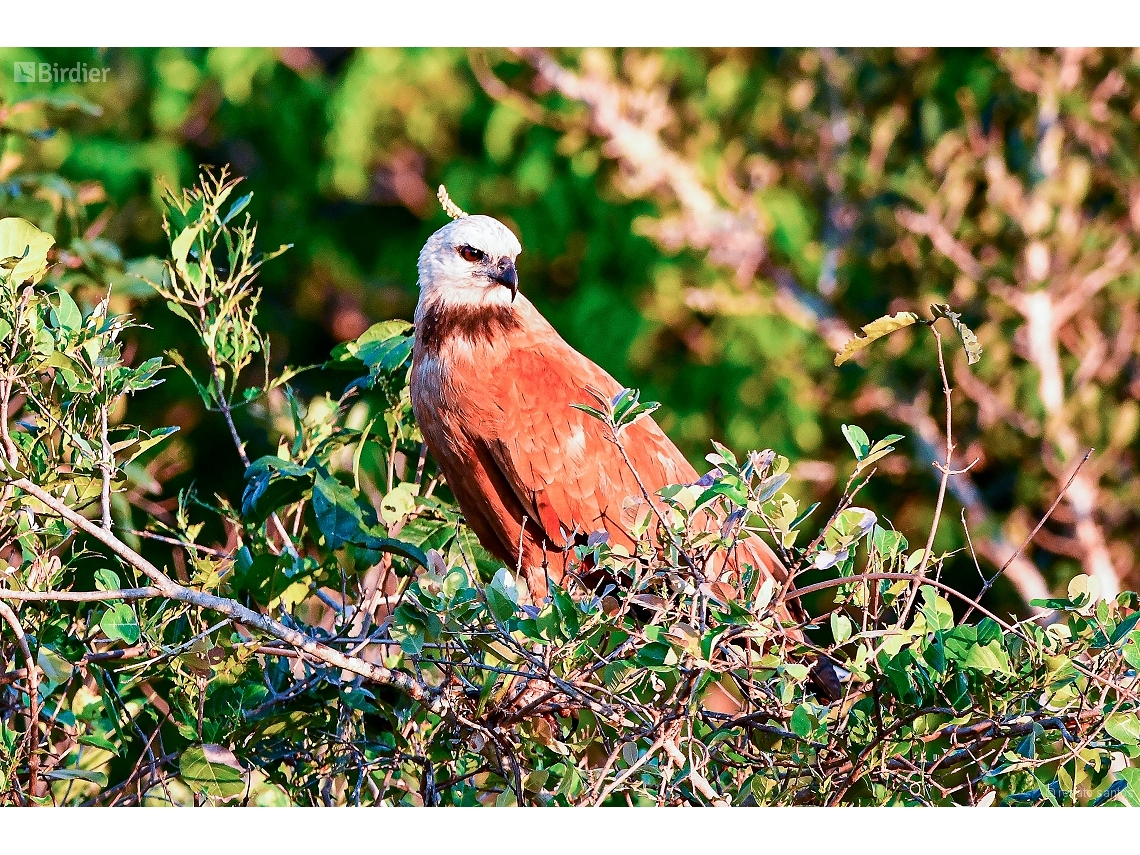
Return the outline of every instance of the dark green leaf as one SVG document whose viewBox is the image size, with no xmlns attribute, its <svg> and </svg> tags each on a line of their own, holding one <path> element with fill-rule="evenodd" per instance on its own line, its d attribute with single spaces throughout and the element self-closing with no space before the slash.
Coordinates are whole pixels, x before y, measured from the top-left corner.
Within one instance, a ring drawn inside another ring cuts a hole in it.
<svg viewBox="0 0 1140 855">
<path fill-rule="evenodd" d="M 223 225 L 227 224 L 244 210 L 252 199 L 252 193 L 247 193 L 234 202 L 225 216 L 222 221 Z"/>
<path fill-rule="evenodd" d="M 339 549 L 347 543 L 360 541 L 367 533 L 361 509 L 352 490 L 335 479 L 324 475 L 317 475 L 314 482 L 312 497 L 312 511 L 315 516 L 318 528 L 325 537 L 327 546 L 331 550 Z"/>
<path fill-rule="evenodd" d="M 1113 645 L 1117 644 L 1129 634 L 1140 620 L 1140 610 L 1120 622 L 1111 634 L 1110 641 Z"/>
<path fill-rule="evenodd" d="M 242 514 L 250 521 L 256 523 L 264 522 L 273 513 L 302 498 L 305 492 L 313 486 L 314 471 L 274 456 L 267 456 L 254 461 L 245 472 L 246 485 L 242 498 Z"/>
<path fill-rule="evenodd" d="M 108 784 L 108 779 L 105 773 L 98 771 L 75 769 L 56 769 L 49 772 L 45 773 L 43 777 L 49 780 L 59 780 L 63 781 L 80 780 L 94 783 L 100 787 L 104 787 Z"/>
<path fill-rule="evenodd" d="M 995 621 L 988 617 L 984 617 L 979 623 L 977 627 L 977 644 L 985 646 L 1001 638 L 1002 632 L 1000 625 Z"/>
</svg>

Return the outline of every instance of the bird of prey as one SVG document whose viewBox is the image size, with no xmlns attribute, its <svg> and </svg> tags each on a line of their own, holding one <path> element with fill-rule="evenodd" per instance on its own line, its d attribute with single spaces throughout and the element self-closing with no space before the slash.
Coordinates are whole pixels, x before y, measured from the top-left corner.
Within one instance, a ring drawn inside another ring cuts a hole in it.
<svg viewBox="0 0 1140 855">
<path fill-rule="evenodd" d="M 621 436 L 628 464 L 602 422 L 571 405 L 597 405 L 590 389 L 612 398 L 624 388 L 610 374 L 570 346 L 520 292 L 515 262 L 522 246 L 514 234 L 498 220 L 482 215 L 462 215 L 432 234 L 418 257 L 419 298 L 416 313 L 410 390 L 413 409 L 427 445 L 450 486 L 471 529 L 488 551 L 511 567 L 522 566 L 532 598 L 540 604 L 547 593 L 547 579 L 560 583 L 574 562 L 573 547 L 595 532 L 607 531 L 610 543 L 633 547 L 627 500 L 643 497 L 642 485 L 657 503 L 656 491 L 669 484 L 694 484 L 699 475 L 651 417 L 644 416 L 625 428 Z M 771 549 L 756 536 L 743 538 L 718 571 L 723 578 L 742 570 L 741 562 L 780 582 L 787 572 Z"/>
</svg>

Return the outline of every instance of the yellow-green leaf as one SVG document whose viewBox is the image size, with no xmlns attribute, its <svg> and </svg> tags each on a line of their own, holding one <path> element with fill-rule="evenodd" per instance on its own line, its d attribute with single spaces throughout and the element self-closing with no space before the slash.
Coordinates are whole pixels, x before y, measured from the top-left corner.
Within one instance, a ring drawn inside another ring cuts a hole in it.
<svg viewBox="0 0 1140 855">
<path fill-rule="evenodd" d="M 29 281 L 34 284 L 40 281 L 47 269 L 47 253 L 56 241 L 51 234 L 43 232 L 26 220 L 16 217 L 0 219 L 0 261 L 11 258 L 22 258 L 14 267 L 11 276 L 11 284 L 19 285 Z"/>
<path fill-rule="evenodd" d="M 182 752 L 179 763 L 181 776 L 188 786 L 195 792 L 202 792 L 214 798 L 229 799 L 242 793 L 246 787 L 245 772 L 237 758 L 230 749 L 212 743 L 188 748 Z"/>
<path fill-rule="evenodd" d="M 908 326 L 912 325 L 918 321 L 918 316 L 910 312 L 900 312 L 893 315 L 881 317 L 863 326 L 856 336 L 845 344 L 843 348 L 836 356 L 834 362 L 836 366 L 841 365 L 875 340 Z"/>
</svg>

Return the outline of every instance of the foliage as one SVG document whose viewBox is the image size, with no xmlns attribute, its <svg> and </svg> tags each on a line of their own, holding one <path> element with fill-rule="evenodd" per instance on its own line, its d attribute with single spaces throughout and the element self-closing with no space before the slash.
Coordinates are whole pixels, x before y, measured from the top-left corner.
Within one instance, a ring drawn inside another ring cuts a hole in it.
<svg viewBox="0 0 1140 855">
<path fill-rule="evenodd" d="M 232 164 L 252 191 L 265 245 L 299 244 L 263 273 L 258 318 L 277 366 L 313 364 L 381 319 L 410 317 L 415 296 L 412 248 L 444 220 L 431 190 L 445 180 L 461 206 L 505 219 L 522 238 L 521 286 L 572 345 L 663 406 L 657 417 L 692 459 L 699 460 L 713 435 L 736 451 L 767 446 L 796 461 L 795 498 L 834 504 L 843 494 L 843 445 L 830 442 L 845 423 L 909 437 L 866 489 L 874 502 L 892 502 L 899 526 L 923 528 L 934 515 L 933 467 L 945 440 L 932 366 L 917 328 L 890 338 L 887 358 L 854 360 L 836 373 L 830 363 L 854 331 L 876 318 L 949 303 L 975 331 L 988 357 L 954 389 L 972 403 L 955 414 L 959 469 L 977 458 L 970 475 L 952 480 L 949 499 L 964 506 L 986 572 L 1001 566 L 1048 507 L 1087 448 L 1097 449 L 1040 534 L 985 597 L 993 607 L 1027 615 L 1029 601 L 1060 591 L 1079 572 L 1099 577 L 1108 593 L 1137 585 L 1137 329 L 1136 53 L 1116 50 L 596 50 L 592 51 L 167 49 L 0 50 L 0 61 L 81 62 L 110 69 L 101 84 L 15 84 L 5 76 L 0 209 L 41 225 L 67 249 L 67 280 L 81 306 L 95 303 L 113 280 L 115 306 L 156 330 L 127 342 L 147 358 L 171 351 L 199 357 L 192 330 L 123 273 L 163 250 L 161 188 L 192 184 L 199 164 Z M 192 484 L 236 499 L 244 485 L 225 467 L 201 465 L 230 437 L 226 421 L 200 417 L 191 380 L 173 372 L 161 388 L 129 403 L 134 422 L 182 427 L 150 475 L 171 496 Z M 981 592 L 961 525 L 938 531 L 947 577 L 965 592 Z M 275 450 L 262 401 L 232 413 L 255 458 Z M 329 391 L 319 373 L 290 381 L 305 397 Z M 211 372 L 202 357 L 190 367 L 200 379 Z M 967 366 L 955 355 L 950 375 Z"/>
<path fill-rule="evenodd" d="M 0 766 L 4 800 L 18 803 L 497 804 L 1093 804 L 1140 801 L 1140 782 L 1130 764 L 1140 751 L 1136 690 L 1140 656 L 1140 603 L 1134 593 L 1103 599 L 1098 578 L 1077 575 L 1064 596 L 1037 603 L 1057 617 L 1051 624 L 1002 618 L 941 580 L 948 553 L 932 549 L 939 517 L 918 550 L 880 514 L 852 503 L 903 437 L 873 438 L 856 423 L 842 427 L 855 458 L 843 497 L 821 526 L 790 492 L 791 462 L 770 450 L 741 456 L 716 443 L 711 472 L 695 484 L 666 487 L 660 508 L 633 521 L 633 553 L 596 534 L 576 550 L 612 580 L 596 590 L 553 588 L 546 602 L 532 603 L 513 573 L 480 549 L 424 454 L 408 401 L 411 327 L 383 321 L 335 350 L 319 372 L 341 394 L 298 395 L 288 371 L 247 386 L 244 375 L 266 340 L 259 328 L 256 233 L 230 179 L 206 173 L 192 190 L 165 195 L 169 258 L 151 282 L 197 339 L 206 375 L 191 375 L 206 407 L 218 409 L 245 466 L 241 502 L 186 489 L 172 517 L 131 487 L 134 469 L 172 432 L 111 423 L 124 395 L 153 394 L 163 359 L 132 363 L 120 344 L 135 322 L 109 309 L 115 289 L 85 310 L 47 272 L 62 265 L 52 237 L 28 221 L 0 220 L 0 238 L 16 244 L 0 262 L 0 322 L 7 332 L 0 360 L 0 401 L 6 409 L 0 534 L 5 560 L 0 603 L 6 671 L 0 678 Z M 770 538 L 792 571 L 793 586 L 743 578 L 736 592 L 698 570 L 745 533 Z M 247 401 L 261 404 L 278 452 L 248 461 L 232 410 Z M 621 443 L 623 427 L 656 408 L 631 389 L 587 409 Z M 950 417 L 939 323 L 948 321 L 970 351 L 974 335 L 948 307 L 936 305 L 930 322 Z M 829 604 L 810 625 L 781 624 L 780 608 L 810 595 Z M 201 542 L 206 528 L 226 533 L 218 546 Z M 960 476 L 947 452 L 941 483 Z"/>
</svg>

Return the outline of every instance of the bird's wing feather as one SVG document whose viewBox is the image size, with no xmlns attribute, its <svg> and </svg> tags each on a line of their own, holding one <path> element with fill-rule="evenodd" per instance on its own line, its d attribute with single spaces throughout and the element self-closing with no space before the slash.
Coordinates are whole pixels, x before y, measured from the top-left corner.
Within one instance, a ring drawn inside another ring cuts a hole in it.
<svg viewBox="0 0 1140 855">
<path fill-rule="evenodd" d="M 502 414 L 495 424 L 468 426 L 473 444 L 484 447 L 527 514 L 551 545 L 560 549 L 576 534 L 586 535 L 603 528 L 619 540 L 626 540 L 621 519 L 623 499 L 642 494 L 629 464 L 634 467 L 650 493 L 669 483 L 692 482 L 697 476 L 690 464 L 652 420 L 644 417 L 624 430 L 621 438 L 630 463 L 608 436 L 604 424 L 571 404 L 596 404 L 587 387 L 613 397 L 622 387 L 602 369 L 558 339 L 545 341 L 537 346 L 515 348 L 490 379 L 488 390 Z"/>
</svg>

